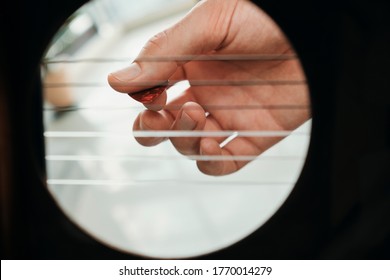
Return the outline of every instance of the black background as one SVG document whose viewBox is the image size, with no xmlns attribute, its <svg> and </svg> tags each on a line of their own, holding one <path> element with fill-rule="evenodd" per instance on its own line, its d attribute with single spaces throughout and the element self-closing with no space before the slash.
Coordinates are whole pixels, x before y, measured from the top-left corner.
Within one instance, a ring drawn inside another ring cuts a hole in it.
<svg viewBox="0 0 390 280">
<path fill-rule="evenodd" d="M 261 7 L 273 17 L 286 33 L 301 58 L 310 86 L 313 115 L 312 135 L 308 156 L 301 176 L 293 192 L 279 211 L 261 228 L 244 240 L 222 251 L 199 257 L 206 259 L 388 259 L 390 255 L 390 151 L 390 5 L 389 1 L 357 1 L 261 0 Z M 45 188 L 45 171 L 42 114 L 42 103 L 39 62 L 52 37 L 65 20 L 79 7 L 83 4 L 84 0 L 51 1 L 47 0 L 13 0 L 1 8 L 0 79 L 0 120 L 1 246 L 2 259 L 137 259 L 145 257 L 126 254 L 110 248 L 94 240 L 66 218 L 55 204 Z"/>
</svg>

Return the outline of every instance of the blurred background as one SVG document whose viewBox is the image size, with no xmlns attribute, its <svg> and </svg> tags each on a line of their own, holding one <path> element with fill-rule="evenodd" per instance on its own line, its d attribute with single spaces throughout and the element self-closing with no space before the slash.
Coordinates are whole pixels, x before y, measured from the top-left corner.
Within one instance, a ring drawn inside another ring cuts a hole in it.
<svg viewBox="0 0 390 280">
<path fill-rule="evenodd" d="M 167 142 L 153 148 L 140 146 L 132 137 L 132 123 L 144 107 L 124 94 L 116 93 L 107 85 L 106 78 L 108 73 L 129 65 L 149 38 L 182 18 L 198 2 L 191 0 L 145 0 L 141 1 L 111 0 L 98 0 L 89 3 L 74 14 L 57 33 L 42 62 L 42 75 L 45 91 L 44 111 L 47 171 L 47 179 L 49 190 L 58 204 L 71 219 L 98 240 L 115 248 L 132 253 L 159 258 L 179 258 L 196 256 L 212 252 L 238 242 L 260 227 L 272 216 L 288 197 L 301 171 L 307 152 L 311 125 L 310 121 L 235 174 L 222 177 L 210 177 L 199 172 L 194 161 L 182 156 Z M 168 95 L 171 99 L 189 85 L 183 82 L 169 89 Z"/>
</svg>

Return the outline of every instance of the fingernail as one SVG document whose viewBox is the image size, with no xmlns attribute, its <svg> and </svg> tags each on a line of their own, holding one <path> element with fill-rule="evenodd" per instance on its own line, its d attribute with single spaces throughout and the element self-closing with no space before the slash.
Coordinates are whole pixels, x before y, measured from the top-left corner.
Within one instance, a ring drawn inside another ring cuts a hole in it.
<svg viewBox="0 0 390 280">
<path fill-rule="evenodd" d="M 141 69 L 138 63 L 132 63 L 130 66 L 115 72 L 111 73 L 110 75 L 114 76 L 117 80 L 124 82 L 128 82 L 140 75 L 141 71 Z"/>
<path fill-rule="evenodd" d="M 197 126 L 197 122 L 192 119 L 187 113 L 183 112 L 178 122 L 178 129 L 183 130 L 193 130 Z"/>
</svg>

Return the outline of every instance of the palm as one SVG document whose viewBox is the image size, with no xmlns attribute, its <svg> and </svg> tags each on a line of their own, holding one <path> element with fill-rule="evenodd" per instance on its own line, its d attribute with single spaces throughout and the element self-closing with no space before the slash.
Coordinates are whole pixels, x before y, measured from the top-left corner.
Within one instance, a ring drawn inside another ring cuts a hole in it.
<svg viewBox="0 0 390 280">
<path fill-rule="evenodd" d="M 308 117 L 308 110 L 290 111 L 286 119 L 286 109 L 274 109 L 281 105 L 298 105 L 307 104 L 307 90 L 305 85 L 278 86 L 270 85 L 245 86 L 192 86 L 179 97 L 168 104 L 168 108 L 172 105 L 182 105 L 188 102 L 194 102 L 202 106 L 208 114 L 203 130 L 222 131 L 279 130 L 290 130 L 295 128 Z M 284 80 L 297 81 L 303 81 L 304 77 L 296 60 L 290 61 L 258 62 L 191 62 L 184 66 L 185 78 L 195 83 L 199 81 L 251 81 L 255 80 L 278 81 Z M 247 137 L 249 138 L 237 138 L 223 148 L 222 154 L 235 156 L 246 155 L 258 155 L 282 138 Z M 240 161 L 234 163 L 229 173 L 240 168 L 247 163 Z M 219 143 L 223 142 L 224 138 L 214 138 Z M 198 153 L 196 150 L 182 153 Z M 175 115 L 178 113 L 170 110 L 171 114 Z"/>
</svg>

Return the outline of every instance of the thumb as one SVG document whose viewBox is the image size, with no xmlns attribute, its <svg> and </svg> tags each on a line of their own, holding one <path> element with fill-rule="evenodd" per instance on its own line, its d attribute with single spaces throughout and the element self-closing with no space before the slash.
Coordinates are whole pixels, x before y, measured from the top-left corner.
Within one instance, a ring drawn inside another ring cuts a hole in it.
<svg viewBox="0 0 390 280">
<path fill-rule="evenodd" d="M 230 20 L 233 15 L 236 1 L 213 0 L 211 1 L 202 1 L 196 6 L 180 21 L 168 29 L 156 35 L 148 41 L 134 62 L 128 67 L 108 75 L 108 81 L 110 85 L 114 90 L 125 93 L 136 93 L 140 92 L 149 94 L 147 89 L 154 88 L 150 90 L 157 96 L 163 92 L 164 87 L 160 90 L 159 85 L 166 85 L 168 80 L 174 78 L 178 80 L 185 78 L 180 66 L 187 62 L 177 58 L 181 57 L 205 54 L 217 49 L 222 43 L 228 32 Z"/>
</svg>

